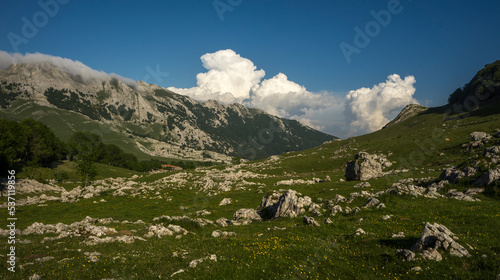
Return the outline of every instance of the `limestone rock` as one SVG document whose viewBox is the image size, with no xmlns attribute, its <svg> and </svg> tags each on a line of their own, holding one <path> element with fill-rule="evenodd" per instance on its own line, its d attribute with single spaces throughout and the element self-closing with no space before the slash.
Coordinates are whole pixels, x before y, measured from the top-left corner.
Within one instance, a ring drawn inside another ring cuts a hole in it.
<svg viewBox="0 0 500 280">
<path fill-rule="evenodd" d="M 237 234 L 233 232 L 219 231 L 221 230 L 216 230 L 214 231 L 213 231 L 211 235 L 216 238 L 221 237 L 235 236 Z"/>
<path fill-rule="evenodd" d="M 402 257 L 403 261 L 415 261 L 415 253 L 413 251 L 406 249 L 398 249 L 396 252 L 397 255 L 401 257 Z"/>
<path fill-rule="evenodd" d="M 359 228 L 355 231 L 354 235 L 358 236 L 366 234 L 366 233 L 363 229 Z"/>
<path fill-rule="evenodd" d="M 232 223 L 231 221 L 223 217 L 221 218 L 220 218 L 216 220 L 216 224 L 221 225 L 219 226 L 225 227 L 231 225 Z"/>
<path fill-rule="evenodd" d="M 355 188 L 364 188 L 371 187 L 371 184 L 368 182 L 363 182 L 359 183 L 352 187 Z"/>
<path fill-rule="evenodd" d="M 438 249 L 444 249 L 445 251 L 449 251 L 451 255 L 462 257 L 469 256 L 468 251 L 462 246 L 455 241 L 456 237 L 449 229 L 442 225 L 435 223 L 434 224 L 426 223 L 419 239 L 415 245 L 410 250 L 414 252 L 422 251 L 422 257 L 429 260 L 433 260 L 440 261 L 442 258 L 441 254 L 438 251 Z"/>
<path fill-rule="evenodd" d="M 472 141 L 481 141 L 485 142 L 490 140 L 493 137 L 487 133 L 483 132 L 472 132 L 470 135 Z"/>
<path fill-rule="evenodd" d="M 231 204 L 232 202 L 231 198 L 224 198 L 219 204 L 219 206 L 223 206 Z"/>
<path fill-rule="evenodd" d="M 262 219 L 258 213 L 257 210 L 253 209 L 238 209 L 233 216 L 235 221 L 244 220 L 262 220 Z"/>
<path fill-rule="evenodd" d="M 371 208 L 376 206 L 380 204 L 381 202 L 376 198 L 372 197 L 367 200 L 365 205 L 364 208 Z"/>
<path fill-rule="evenodd" d="M 320 224 L 316 221 L 315 220 L 313 217 L 309 217 L 305 216 L 303 218 L 303 222 L 305 225 L 314 226 L 320 226 Z"/>
<path fill-rule="evenodd" d="M 331 210 L 331 214 L 334 216 L 338 213 L 342 213 L 343 211 L 341 206 L 339 205 L 335 205 Z"/>
<path fill-rule="evenodd" d="M 347 163 L 346 169 L 345 176 L 347 180 L 356 180 L 358 181 L 363 180 L 367 180 L 383 176 L 382 168 L 381 159 L 378 155 L 372 155 L 365 152 L 361 152 L 355 155 L 355 160 Z"/>
<path fill-rule="evenodd" d="M 500 167 L 497 167 L 497 168 L 490 170 L 486 172 L 472 183 L 476 186 L 487 186 L 495 182 L 498 182 L 500 179 Z"/>
</svg>

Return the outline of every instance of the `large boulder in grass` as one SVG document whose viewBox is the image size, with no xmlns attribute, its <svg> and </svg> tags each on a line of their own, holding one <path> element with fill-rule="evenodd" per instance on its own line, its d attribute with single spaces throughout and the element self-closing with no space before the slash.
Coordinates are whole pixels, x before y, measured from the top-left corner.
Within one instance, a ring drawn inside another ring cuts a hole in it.
<svg viewBox="0 0 500 280">
<path fill-rule="evenodd" d="M 474 185 L 479 186 L 487 186 L 495 182 L 499 182 L 500 180 L 500 167 L 497 167 L 497 168 L 490 170 L 489 170 L 473 182 Z"/>
<path fill-rule="evenodd" d="M 438 261 L 442 260 L 442 254 L 437 250 L 441 249 L 445 251 L 448 251 L 451 255 L 461 257 L 470 256 L 469 252 L 462 246 L 455 241 L 458 239 L 449 229 L 442 225 L 437 223 L 432 224 L 426 223 L 419 239 L 417 242 L 410 250 L 414 252 L 421 252 L 422 257 L 425 259 Z"/>
<path fill-rule="evenodd" d="M 361 152 L 357 154 L 356 153 L 354 161 L 348 162 L 346 168 L 345 176 L 347 180 L 363 181 L 383 176 L 383 163 L 387 166 L 389 165 L 387 160 L 383 157 L 376 155 L 372 155 L 365 152 Z"/>
<path fill-rule="evenodd" d="M 313 204 L 311 198 L 307 196 L 299 197 L 301 194 L 294 190 L 290 189 L 284 192 L 280 191 L 273 191 L 264 196 L 259 207 L 260 211 L 260 214 L 263 219 L 275 219 L 281 217 L 296 217 L 306 212 L 304 208 Z"/>
</svg>

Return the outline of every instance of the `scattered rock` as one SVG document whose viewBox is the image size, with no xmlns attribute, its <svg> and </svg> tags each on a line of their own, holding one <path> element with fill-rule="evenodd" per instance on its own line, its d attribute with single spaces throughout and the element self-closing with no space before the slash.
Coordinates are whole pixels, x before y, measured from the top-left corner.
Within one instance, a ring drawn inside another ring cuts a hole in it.
<svg viewBox="0 0 500 280">
<path fill-rule="evenodd" d="M 460 192 L 455 189 L 450 189 L 448 192 L 449 195 L 453 198 L 458 200 L 467 201 L 481 201 L 478 199 L 476 199 L 469 195 L 465 194 L 462 192 Z"/>
<path fill-rule="evenodd" d="M 413 251 L 406 249 L 399 249 L 396 251 L 396 255 L 400 256 L 403 260 L 404 261 L 415 261 L 415 254 Z"/>
<path fill-rule="evenodd" d="M 92 262 L 98 262 L 98 257 L 102 255 L 101 254 L 100 252 L 84 252 L 84 255 L 87 256 L 89 261 Z"/>
<path fill-rule="evenodd" d="M 418 266 L 414 267 L 413 268 L 412 266 L 411 271 L 417 272 L 421 272 L 422 270 L 422 268 Z"/>
<path fill-rule="evenodd" d="M 232 224 L 232 221 L 229 220 L 223 217 L 221 218 L 220 218 L 216 220 L 216 224 L 220 225 L 220 226 L 224 227 L 228 226 Z"/>
<path fill-rule="evenodd" d="M 213 231 L 211 235 L 216 238 L 221 237 L 235 236 L 237 234 L 233 232 L 219 231 L 221 230 L 216 230 L 214 231 Z"/>
<path fill-rule="evenodd" d="M 305 225 L 314 226 L 320 226 L 320 224 L 316 221 L 315 220 L 313 217 L 309 217 L 305 216 L 303 218 L 303 222 Z"/>
<path fill-rule="evenodd" d="M 363 229 L 359 228 L 355 231 L 354 235 L 358 236 L 366 234 L 366 233 Z"/>
<path fill-rule="evenodd" d="M 470 135 L 472 141 L 481 141 L 486 142 L 490 140 L 491 140 L 492 136 L 487 133 L 483 132 L 472 132 Z"/>
<path fill-rule="evenodd" d="M 197 265 L 201 263 L 205 260 L 211 260 L 217 262 L 217 256 L 214 254 L 211 255 L 204 258 L 196 259 L 190 262 L 188 266 L 191 268 L 195 268 Z"/>
<path fill-rule="evenodd" d="M 196 212 L 197 216 L 202 216 L 209 215 L 212 213 L 204 209 Z"/>
<path fill-rule="evenodd" d="M 381 202 L 376 198 L 372 197 L 367 200 L 365 205 L 364 208 L 371 208 L 376 206 L 380 204 Z"/>
<path fill-rule="evenodd" d="M 154 236 L 161 238 L 164 236 L 171 236 L 174 234 L 171 230 L 167 228 L 162 225 L 151 225 L 148 229 L 148 233 L 145 234 L 144 237 L 149 238 L 150 238 Z"/>
<path fill-rule="evenodd" d="M 404 238 L 405 236 L 404 232 L 400 232 L 396 234 L 392 234 L 391 238 Z"/>
<path fill-rule="evenodd" d="M 224 198 L 219 204 L 219 206 L 223 206 L 231 204 L 232 202 L 231 198 Z"/>
<path fill-rule="evenodd" d="M 28 278 L 30 279 L 28 280 L 41 280 L 42 278 L 43 277 L 35 273 L 36 274 L 34 274 Z"/>
<path fill-rule="evenodd" d="M 331 215 L 335 216 L 338 213 L 342 213 L 343 211 L 341 206 L 339 205 L 335 205 L 331 210 Z"/>
<path fill-rule="evenodd" d="M 177 274 L 185 272 L 185 270 L 181 269 L 177 271 L 170 275 L 172 276 L 169 277 L 172 277 Z"/>
<path fill-rule="evenodd" d="M 371 187 L 371 184 L 368 182 L 363 182 L 359 183 L 352 187 L 355 188 L 364 188 Z"/>
<path fill-rule="evenodd" d="M 324 221 L 325 224 L 331 224 L 334 223 L 330 220 L 332 219 L 326 218 Z"/>
<path fill-rule="evenodd" d="M 382 221 L 383 219 L 384 221 L 388 220 L 394 216 L 392 215 L 385 215 L 382 217 Z"/>
</svg>

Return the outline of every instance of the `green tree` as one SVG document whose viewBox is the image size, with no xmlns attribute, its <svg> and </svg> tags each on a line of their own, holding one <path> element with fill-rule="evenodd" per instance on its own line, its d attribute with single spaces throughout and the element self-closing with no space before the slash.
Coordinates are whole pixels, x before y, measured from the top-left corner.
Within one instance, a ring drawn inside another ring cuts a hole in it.
<svg viewBox="0 0 500 280">
<path fill-rule="evenodd" d="M 4 119 L 0 119 L 0 169 L 2 173 L 8 171 L 6 170 L 11 169 L 16 161 L 20 161 L 25 153 L 26 143 L 26 136 L 23 129 L 17 122 Z M 0 174 L 2 176 L 7 174 Z"/>
<path fill-rule="evenodd" d="M 64 145 L 46 125 L 32 119 L 26 119 L 21 121 L 20 125 L 25 135 L 24 162 L 31 165 L 40 166 L 47 166 L 61 158 L 64 152 Z"/>
</svg>

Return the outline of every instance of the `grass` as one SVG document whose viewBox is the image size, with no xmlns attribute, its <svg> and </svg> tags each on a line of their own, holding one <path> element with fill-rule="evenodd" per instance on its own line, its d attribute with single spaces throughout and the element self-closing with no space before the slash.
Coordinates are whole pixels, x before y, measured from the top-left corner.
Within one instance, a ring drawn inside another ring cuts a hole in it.
<svg viewBox="0 0 500 280">
<path fill-rule="evenodd" d="M 421 197 L 399 196 L 386 193 L 378 197 L 388 207 L 384 209 L 364 209 L 356 215 L 339 214 L 331 217 L 328 212 L 315 219 L 322 224 L 319 228 L 302 225 L 302 217 L 256 222 L 246 226 L 215 227 L 210 225 L 203 227 L 188 221 L 164 222 L 179 225 L 191 232 L 180 239 L 174 237 L 152 238 L 130 244 L 114 243 L 89 246 L 82 243 L 85 237 L 68 237 L 58 240 L 41 243 L 45 236 L 31 235 L 17 237 L 31 242 L 16 245 L 18 264 L 24 266 L 15 273 L 8 272 L 6 262 L 0 263 L 0 278 L 5 279 L 26 279 L 36 273 L 47 279 L 154 279 L 167 278 L 182 268 L 185 272 L 174 275 L 171 279 L 494 279 L 500 272 L 500 206 L 498 198 L 479 194 L 480 202 L 459 201 L 449 198 L 432 199 Z M 143 220 L 147 225 L 115 223 L 105 226 L 128 231 L 141 238 L 147 231 L 147 226 L 155 223 L 152 218 L 164 215 L 197 217 L 196 212 L 205 209 L 213 213 L 203 217 L 214 221 L 222 217 L 232 219 L 233 212 L 242 208 L 256 208 L 265 194 L 273 190 L 290 188 L 310 197 L 317 204 L 333 198 L 338 194 L 348 197 L 351 192 L 368 191 L 374 193 L 388 188 L 392 183 L 405 178 L 437 177 L 446 166 L 458 165 L 481 153 L 483 148 L 465 154 L 460 146 L 469 141 L 469 134 L 474 131 L 492 132 L 500 126 L 499 104 L 495 103 L 474 112 L 467 118 L 455 117 L 444 122 L 442 111 L 435 109 L 386 129 L 371 134 L 330 143 L 317 148 L 282 155 L 277 163 L 263 160 L 241 165 L 238 170 L 270 175 L 266 178 L 245 179 L 250 182 L 262 183 L 264 187 L 248 185 L 245 190 L 236 190 L 234 181 L 232 190 L 211 197 L 199 191 L 200 184 L 190 180 L 182 184 L 162 183 L 158 180 L 177 173 L 142 174 L 107 166 L 99 166 L 100 177 L 126 177 L 140 185 L 145 184 L 158 187 L 153 191 L 134 196 L 115 197 L 109 192 L 73 203 L 46 202 L 44 207 L 33 205 L 21 207 L 17 213 L 17 227 L 23 229 L 35 222 L 51 224 L 59 222 L 68 224 L 89 217 L 132 221 Z M 459 238 L 458 242 L 469 251 L 471 257 L 459 258 L 443 252 L 443 262 L 428 261 L 404 262 L 395 255 L 396 249 L 409 249 L 419 237 L 425 222 L 444 224 Z M 338 182 L 344 176 L 344 164 L 360 151 L 386 154 L 394 164 L 388 170 L 408 169 L 398 175 L 369 180 L 371 187 L 363 189 L 352 188 L 357 182 Z M 331 176 L 332 182 L 309 185 L 274 186 L 280 180 L 322 178 Z M 206 260 L 194 268 L 187 268 L 190 261 L 216 254 L 218 262 Z M 212 238 L 211 233 L 216 229 L 235 232 L 236 236 L 224 238 Z M 357 198 L 352 204 L 340 203 L 341 207 L 362 207 L 367 198 Z M 51 169 L 39 169 L 41 179 L 50 179 Z M 84 252 L 99 252 L 98 261 L 93 263 Z M 71 172 L 75 167 L 65 162 L 56 169 Z M 225 206 L 217 206 L 224 197 L 232 198 L 233 203 Z M 4 242 L 0 247 L 0 254 L 6 255 L 9 246 Z M 54 259 L 40 263 L 34 259 L 50 255 Z M 471 187 L 467 182 L 463 182 L 452 188 L 465 189 Z M 206 176 L 201 170 L 187 172 L 193 176 Z M 359 227 L 368 233 L 360 236 L 353 235 Z M 404 232 L 404 238 L 391 238 L 391 234 Z M 323 224 L 322 220 L 328 216 L 334 224 Z M 433 150 L 422 149 L 420 143 L 427 143 Z M 499 139 L 493 139 L 487 146 L 500 144 Z M 180 251 L 188 252 L 184 257 L 172 255 Z M 431 128 L 440 130 L 433 139 Z M 394 215 L 388 220 L 382 220 L 383 215 Z M 157 190 L 164 199 L 155 199 Z M 68 190 L 76 184 L 63 184 Z M 422 271 L 412 271 L 415 266 L 421 267 Z M 211 170 L 225 170 L 222 165 Z M 134 175 L 144 175 L 135 179 L 130 179 Z"/>
</svg>

